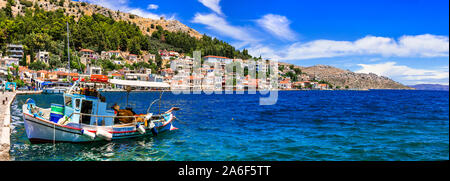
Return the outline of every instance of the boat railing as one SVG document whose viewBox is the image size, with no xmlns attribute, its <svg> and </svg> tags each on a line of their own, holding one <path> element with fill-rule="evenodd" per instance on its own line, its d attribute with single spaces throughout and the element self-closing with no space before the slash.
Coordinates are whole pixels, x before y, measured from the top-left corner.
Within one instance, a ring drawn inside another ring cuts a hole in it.
<svg viewBox="0 0 450 181">
<path fill-rule="evenodd" d="M 112 116 L 102 115 L 98 115 L 83 113 L 73 113 L 68 117 L 71 118 L 72 118 L 73 115 L 80 115 L 79 124 L 83 123 L 82 122 L 82 116 L 87 116 L 99 118 L 133 118 L 134 120 L 132 124 L 138 125 L 137 118 L 144 118 L 145 116 L 146 115 L 138 116 Z M 165 122 L 164 118 L 159 120 L 150 120 L 154 123 Z M 156 115 L 156 117 L 158 117 L 162 118 L 162 115 Z M 97 123 L 97 118 L 96 121 Z M 153 115 L 152 117 L 154 117 Z"/>
<path fill-rule="evenodd" d="M 157 99 L 155 99 L 150 105 L 147 110 L 147 113 L 149 113 L 151 108 L 152 107 L 154 103 L 157 103 L 155 102 L 162 100 L 159 98 Z"/>
</svg>

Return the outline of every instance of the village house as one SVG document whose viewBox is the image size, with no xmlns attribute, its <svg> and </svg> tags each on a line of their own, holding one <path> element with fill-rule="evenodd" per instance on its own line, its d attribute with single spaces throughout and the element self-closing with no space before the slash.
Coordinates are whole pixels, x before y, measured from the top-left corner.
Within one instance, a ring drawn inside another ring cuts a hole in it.
<svg viewBox="0 0 450 181">
<path fill-rule="evenodd" d="M 86 74 L 89 75 L 101 75 L 102 73 L 102 69 L 101 67 L 89 64 L 88 64 L 86 68 Z"/>
<path fill-rule="evenodd" d="M 58 81 L 58 76 L 56 72 L 49 72 L 47 75 L 47 76 L 46 80 L 51 81 Z"/>
<path fill-rule="evenodd" d="M 214 63 L 218 63 L 218 62 L 226 64 L 232 63 L 233 61 L 234 60 L 226 57 L 214 56 L 205 56 L 204 58 L 204 62 Z"/>
<path fill-rule="evenodd" d="M 129 54 L 128 56 L 128 60 L 133 63 L 136 63 L 138 60 L 138 55 L 133 54 Z"/>
<path fill-rule="evenodd" d="M 48 77 L 48 72 L 45 70 L 40 70 L 36 72 L 36 76 L 35 79 L 39 79 L 43 81 L 45 81 Z"/>
<path fill-rule="evenodd" d="M 87 49 L 81 49 L 80 52 L 81 56 L 84 57 L 89 57 L 87 58 L 92 57 L 93 57 L 93 56 L 95 52 L 93 50 Z"/>
<path fill-rule="evenodd" d="M 0 67 L 9 67 L 13 65 L 13 64 L 15 65 L 19 65 L 19 59 L 17 58 L 3 57 L 2 59 L 0 56 Z"/>
<path fill-rule="evenodd" d="M 117 65 L 124 65 L 126 64 L 122 62 L 124 61 L 118 60 L 114 60 L 111 62 Z"/>
<path fill-rule="evenodd" d="M 154 54 L 144 54 L 143 57 L 144 61 L 148 61 L 146 62 L 149 63 L 155 61 L 156 57 L 156 55 Z"/>
<path fill-rule="evenodd" d="M 178 57 L 181 55 L 177 52 L 173 51 L 169 51 L 168 54 L 170 57 Z"/>
<path fill-rule="evenodd" d="M 154 74 L 149 74 L 149 80 L 147 81 L 154 82 L 163 82 L 163 78 L 164 79 L 162 76 Z"/>
<path fill-rule="evenodd" d="M 125 73 L 125 80 L 134 80 L 145 81 L 149 81 L 149 76 L 151 73 L 151 69 L 146 69 L 142 68 L 138 70 L 126 70 Z"/>
<path fill-rule="evenodd" d="M 96 55 L 95 52 L 95 51 L 88 49 L 83 49 L 81 50 L 80 51 L 80 56 L 81 54 L 80 61 L 81 63 L 85 65 L 90 64 L 91 62 L 91 60 L 99 58 L 98 57 L 97 53 Z"/>
<path fill-rule="evenodd" d="M 58 81 L 68 80 L 67 79 L 69 74 L 67 72 L 61 71 L 57 71 L 53 73 L 57 73 L 56 74 Z"/>
<path fill-rule="evenodd" d="M 21 80 L 23 80 L 25 84 L 31 84 L 31 79 L 32 81 L 34 71 L 33 70 L 29 70 L 28 68 L 23 66 L 19 66 L 19 76 Z"/>
<path fill-rule="evenodd" d="M 327 90 L 328 88 L 328 84 L 314 84 L 313 88 L 316 89 L 323 90 Z"/>
<path fill-rule="evenodd" d="M 116 79 L 121 80 L 123 76 L 122 74 L 118 73 L 110 72 L 108 75 L 108 77 L 112 79 Z"/>
<path fill-rule="evenodd" d="M 35 59 L 38 61 L 42 62 L 48 65 L 49 65 L 49 52 L 43 51 L 39 51 L 36 55 Z"/>
<path fill-rule="evenodd" d="M 292 85 L 290 79 L 288 78 L 285 79 L 279 82 L 280 89 L 292 89 Z"/>
<path fill-rule="evenodd" d="M 105 56 L 106 54 L 107 58 L 113 58 L 113 57 L 117 58 L 121 57 L 121 53 L 120 50 L 111 50 L 113 51 L 109 51 L 104 54 Z"/>
<path fill-rule="evenodd" d="M 310 81 L 299 81 L 297 82 L 296 82 L 292 85 L 295 87 L 306 88 L 310 86 L 311 85 L 312 85 Z"/>
<path fill-rule="evenodd" d="M 188 80 L 189 85 L 189 89 L 194 91 L 194 90 L 196 91 L 201 90 L 202 82 L 202 77 L 200 76 L 192 75 L 191 77 L 190 75 Z"/>
<path fill-rule="evenodd" d="M 166 77 L 170 77 L 168 76 L 172 77 L 174 74 L 174 70 L 173 72 L 171 68 L 166 68 L 168 69 L 162 69 L 161 72 L 161 76 Z"/>
</svg>

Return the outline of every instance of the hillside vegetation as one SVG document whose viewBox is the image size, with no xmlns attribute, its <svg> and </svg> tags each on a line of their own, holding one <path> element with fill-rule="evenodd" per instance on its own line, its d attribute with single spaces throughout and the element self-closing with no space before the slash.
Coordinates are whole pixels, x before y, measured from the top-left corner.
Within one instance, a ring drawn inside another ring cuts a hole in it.
<svg viewBox="0 0 450 181">
<path fill-rule="evenodd" d="M 40 1 L 30 1 L 22 0 L 18 3 L 13 0 L 8 0 L 3 6 L 0 12 L 0 51 L 5 52 L 6 43 L 24 44 L 25 54 L 34 57 L 34 54 L 40 50 L 44 50 L 49 52 L 54 55 L 58 55 L 63 61 L 67 59 L 67 52 L 66 23 L 68 21 L 71 33 L 70 46 L 71 51 L 78 51 L 84 48 L 91 49 L 99 53 L 102 51 L 115 50 L 129 51 L 131 53 L 140 55 L 143 51 L 156 54 L 158 50 L 163 49 L 176 51 L 188 54 L 195 50 L 201 50 L 203 55 L 210 55 L 225 56 L 233 58 L 250 58 L 246 49 L 242 53 L 227 43 L 205 35 L 201 36 L 192 36 L 189 32 L 179 31 L 172 31 L 159 25 L 152 25 L 153 31 L 151 35 L 147 33 L 143 33 L 141 27 L 132 21 L 122 20 L 118 20 L 122 16 L 116 17 L 111 15 L 107 16 L 99 13 L 85 14 L 83 10 L 75 14 L 66 13 L 67 9 L 61 8 L 54 8 L 54 11 L 47 11 L 49 6 L 44 6 L 49 4 L 60 7 L 71 6 L 77 5 L 66 5 L 72 3 L 78 4 L 82 7 L 92 6 L 88 4 L 81 4 L 77 2 L 61 1 L 44 1 L 45 5 Z M 50 65 L 56 65 L 60 63 L 55 60 Z M 20 63 L 24 64 L 25 60 Z M 40 7 L 47 7 L 46 9 Z"/>
</svg>

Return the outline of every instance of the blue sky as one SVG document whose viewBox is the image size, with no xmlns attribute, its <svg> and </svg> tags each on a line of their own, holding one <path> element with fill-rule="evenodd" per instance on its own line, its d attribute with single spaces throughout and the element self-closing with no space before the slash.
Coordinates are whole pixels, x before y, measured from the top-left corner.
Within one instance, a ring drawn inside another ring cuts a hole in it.
<svg viewBox="0 0 450 181">
<path fill-rule="evenodd" d="M 91 3 L 149 18 L 156 18 L 163 16 L 169 19 L 176 19 L 200 32 L 226 41 L 240 49 L 246 48 L 254 56 L 259 56 L 302 66 L 310 66 L 318 64 L 325 64 L 357 72 L 366 73 L 370 72 L 389 77 L 396 81 L 409 85 L 421 83 L 432 83 L 449 84 L 449 78 L 449 1 L 432 0 L 428 1 L 412 0 L 388 1 L 352 0 L 328 1 L 322 0 L 310 1 L 286 0 L 156 0 L 84 0 Z"/>
</svg>

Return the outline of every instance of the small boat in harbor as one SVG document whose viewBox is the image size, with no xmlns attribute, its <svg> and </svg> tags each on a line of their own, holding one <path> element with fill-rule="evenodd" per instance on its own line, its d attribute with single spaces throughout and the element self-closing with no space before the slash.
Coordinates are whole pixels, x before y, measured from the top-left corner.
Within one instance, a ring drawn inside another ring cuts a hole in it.
<svg viewBox="0 0 450 181">
<path fill-rule="evenodd" d="M 107 104 L 105 98 L 97 90 L 80 86 L 83 83 L 77 80 L 70 89 L 63 94 L 64 104 L 51 104 L 51 108 L 42 108 L 37 106 L 34 100 L 28 99 L 22 108 L 25 128 L 28 139 L 33 143 L 40 142 L 69 142 L 73 143 L 123 139 L 148 136 L 155 136 L 164 131 L 172 131 L 177 129 L 173 124 L 175 117 L 173 113 L 180 109 L 175 107 L 163 113 L 156 114 L 148 113 L 154 102 L 161 101 L 161 97 L 152 102 L 147 110 L 147 113 L 137 114 L 130 108 L 122 109 L 116 103 L 111 109 L 107 108 Z M 116 80 L 108 80 L 108 83 L 119 84 L 129 87 L 127 94 L 131 91 L 131 86 L 137 85 L 160 89 L 169 87 L 167 83 L 151 82 L 139 82 Z"/>
</svg>

